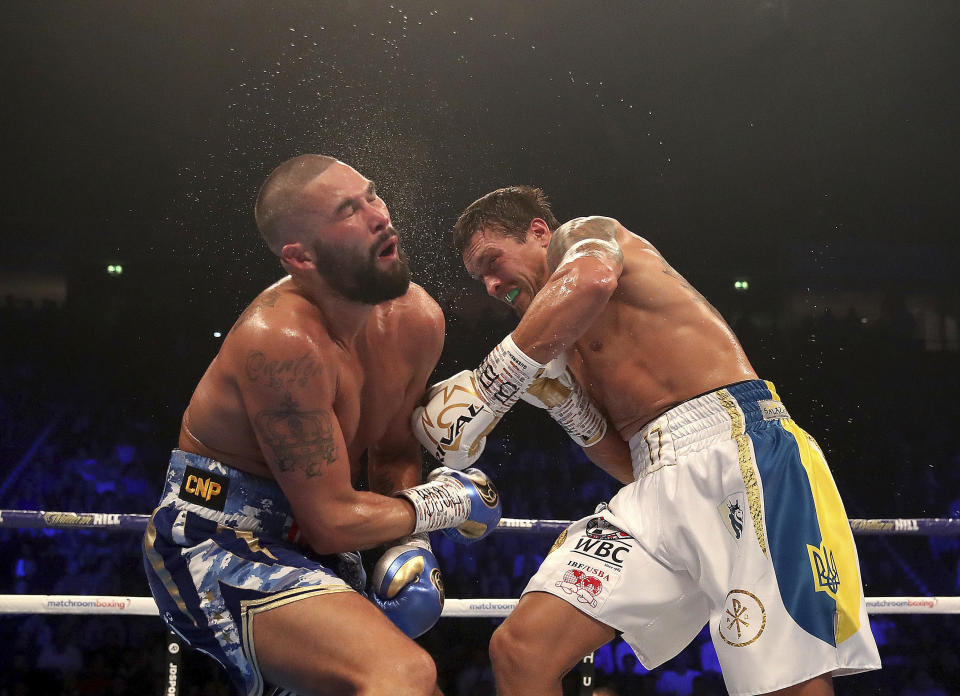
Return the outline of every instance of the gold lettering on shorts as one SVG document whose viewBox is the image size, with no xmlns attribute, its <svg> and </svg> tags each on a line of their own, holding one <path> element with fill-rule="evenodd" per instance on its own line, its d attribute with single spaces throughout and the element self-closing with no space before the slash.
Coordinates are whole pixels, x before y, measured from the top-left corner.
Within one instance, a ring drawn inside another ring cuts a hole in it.
<svg viewBox="0 0 960 696">
<path fill-rule="evenodd" d="M 208 478 L 202 478 L 191 474 L 187 477 L 184 488 L 188 492 L 209 501 L 211 497 L 218 495 L 222 489 L 220 484 Z"/>
</svg>

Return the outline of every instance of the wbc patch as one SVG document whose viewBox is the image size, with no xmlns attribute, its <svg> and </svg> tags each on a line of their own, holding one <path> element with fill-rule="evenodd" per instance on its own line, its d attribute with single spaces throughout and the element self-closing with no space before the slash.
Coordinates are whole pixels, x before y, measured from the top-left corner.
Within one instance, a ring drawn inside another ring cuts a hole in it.
<svg viewBox="0 0 960 696">
<path fill-rule="evenodd" d="M 585 531 L 585 534 L 592 539 L 630 539 L 629 535 L 613 525 L 601 515 L 588 520 Z"/>
<path fill-rule="evenodd" d="M 584 609 L 599 610 L 621 581 L 623 566 L 633 546 L 633 540 L 631 536 L 611 523 L 602 514 L 587 520 L 585 527 L 576 537 L 572 547 L 568 541 L 566 529 L 557 542 L 565 548 L 565 565 L 560 576 L 555 578 L 553 586 L 569 596 L 569 601 Z"/>
<path fill-rule="evenodd" d="M 619 576 L 624 563 L 633 547 L 630 535 L 616 527 L 602 516 L 598 516 L 588 520 L 584 531 L 576 542 L 571 552 L 587 558 L 589 563 L 613 572 Z"/>
<path fill-rule="evenodd" d="M 184 471 L 179 493 L 179 498 L 187 502 L 199 505 L 208 509 L 223 512 L 230 480 L 225 476 L 202 470 L 187 464 Z"/>
</svg>

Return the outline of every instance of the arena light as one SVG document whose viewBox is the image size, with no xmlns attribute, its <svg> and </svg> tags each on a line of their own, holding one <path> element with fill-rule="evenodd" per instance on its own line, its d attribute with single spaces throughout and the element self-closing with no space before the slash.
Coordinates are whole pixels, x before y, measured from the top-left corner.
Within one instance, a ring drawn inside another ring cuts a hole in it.
<svg viewBox="0 0 960 696">
<path fill-rule="evenodd" d="M 213 333 L 213 337 L 218 339 L 221 338 L 222 335 L 220 331 L 214 331 Z"/>
<path fill-rule="evenodd" d="M 734 288 L 736 291 L 743 292 L 749 290 L 749 281 L 745 280 L 734 280 Z"/>
<path fill-rule="evenodd" d="M 122 265 L 118 264 L 111 264 L 107 266 L 107 274 L 114 276 L 118 276 L 123 273 L 123 269 Z"/>
</svg>

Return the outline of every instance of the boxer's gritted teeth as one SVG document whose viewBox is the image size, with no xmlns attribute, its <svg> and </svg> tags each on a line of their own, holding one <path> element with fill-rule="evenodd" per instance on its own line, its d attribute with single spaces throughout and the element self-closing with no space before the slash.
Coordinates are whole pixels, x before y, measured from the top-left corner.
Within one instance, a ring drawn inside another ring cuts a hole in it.
<svg viewBox="0 0 960 696">
<path fill-rule="evenodd" d="M 505 299 L 507 302 L 512 304 L 520 292 L 519 288 L 515 288 L 509 292 L 505 295 Z"/>
</svg>

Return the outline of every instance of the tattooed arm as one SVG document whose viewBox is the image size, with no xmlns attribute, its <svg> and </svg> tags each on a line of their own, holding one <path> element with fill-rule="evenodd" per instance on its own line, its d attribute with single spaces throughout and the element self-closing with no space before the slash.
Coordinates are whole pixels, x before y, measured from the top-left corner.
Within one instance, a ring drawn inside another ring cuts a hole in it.
<svg viewBox="0 0 960 696">
<path fill-rule="evenodd" d="M 421 446 L 414 436 L 410 424 L 412 411 L 426 391 L 427 381 L 438 361 L 443 347 L 445 324 L 440 306 L 426 293 L 418 289 L 411 289 L 410 295 L 415 295 L 415 304 L 400 324 L 404 333 L 405 353 L 416 357 L 417 363 L 404 394 L 403 404 L 399 404 L 395 414 L 384 436 L 368 452 L 368 475 L 371 490 L 383 494 L 390 494 L 398 490 L 418 484 L 422 479 L 422 461 Z"/>
<path fill-rule="evenodd" d="M 325 350 L 299 332 L 274 333 L 267 337 L 265 331 L 250 330 L 251 340 L 245 341 L 246 355 L 236 357 L 243 361 L 237 380 L 249 418 L 267 464 L 289 500 L 302 535 L 317 553 L 332 553 L 372 547 L 410 533 L 414 527 L 414 511 L 406 500 L 355 490 L 352 485 L 349 458 L 341 427 L 333 408 L 337 387 L 338 364 L 333 350 Z"/>
<path fill-rule="evenodd" d="M 552 274 L 546 284 L 537 294 L 512 335 L 515 343 L 529 357 L 541 363 L 548 362 L 572 346 L 586 331 L 603 310 L 616 288 L 623 268 L 623 255 L 617 242 L 618 222 L 610 218 L 595 216 L 570 220 L 552 233 L 547 251 L 547 261 Z"/>
</svg>

